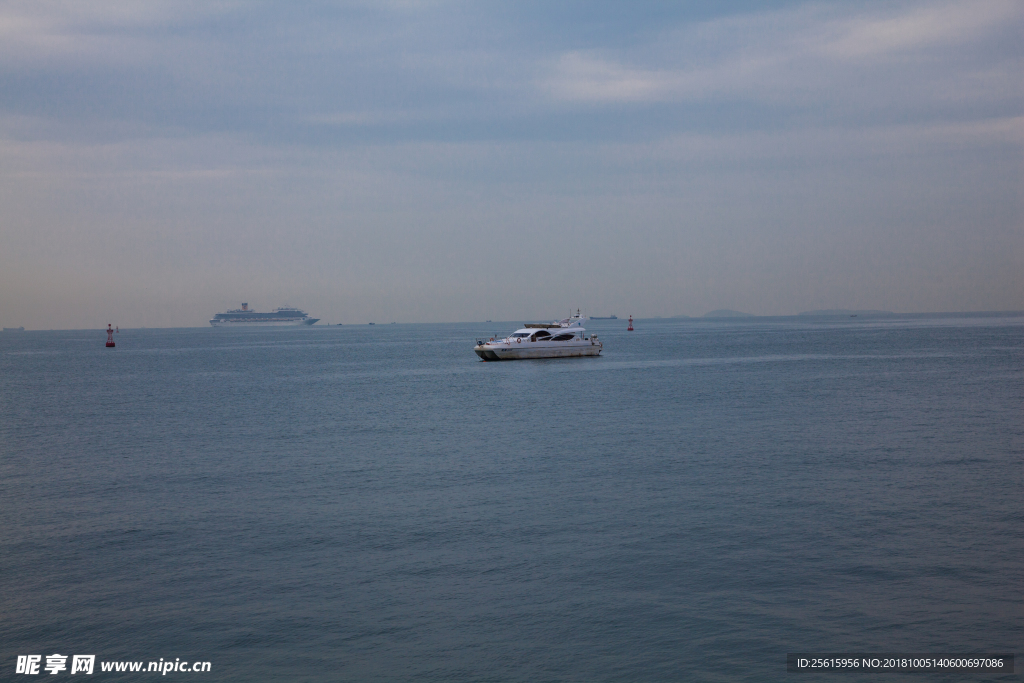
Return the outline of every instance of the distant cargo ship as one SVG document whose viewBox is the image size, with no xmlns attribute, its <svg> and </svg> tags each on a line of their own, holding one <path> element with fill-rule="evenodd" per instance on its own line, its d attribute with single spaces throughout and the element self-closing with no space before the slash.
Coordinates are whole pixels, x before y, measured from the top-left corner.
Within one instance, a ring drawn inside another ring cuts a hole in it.
<svg viewBox="0 0 1024 683">
<path fill-rule="evenodd" d="M 236 327 L 245 326 L 287 326 L 314 325 L 320 319 L 312 318 L 302 310 L 289 306 L 278 308 L 271 312 L 265 313 L 260 313 L 249 309 L 247 303 L 241 303 L 242 308 L 216 314 L 209 322 L 213 327 L 224 326 Z"/>
</svg>

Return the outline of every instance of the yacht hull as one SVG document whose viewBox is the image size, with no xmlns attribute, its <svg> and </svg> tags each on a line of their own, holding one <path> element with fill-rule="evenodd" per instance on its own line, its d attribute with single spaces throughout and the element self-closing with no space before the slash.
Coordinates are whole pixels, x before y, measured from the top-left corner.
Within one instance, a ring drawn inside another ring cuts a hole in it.
<svg viewBox="0 0 1024 683">
<path fill-rule="evenodd" d="M 514 360 L 597 356 L 601 353 L 603 346 L 599 343 L 593 343 L 587 341 L 582 343 L 536 342 L 516 343 L 494 342 L 473 347 L 476 353 L 483 361 Z"/>
</svg>

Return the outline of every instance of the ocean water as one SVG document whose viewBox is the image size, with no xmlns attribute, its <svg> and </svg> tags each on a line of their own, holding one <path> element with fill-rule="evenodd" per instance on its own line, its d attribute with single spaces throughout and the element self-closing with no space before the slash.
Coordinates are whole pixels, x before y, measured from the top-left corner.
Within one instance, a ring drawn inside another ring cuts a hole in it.
<svg viewBox="0 0 1024 683">
<path fill-rule="evenodd" d="M 0 346 L 0 680 L 30 680 L 14 673 L 18 654 L 95 654 L 98 660 L 209 660 L 210 673 L 169 673 L 171 678 L 217 681 L 680 681 L 880 680 L 880 676 L 785 674 L 786 652 L 1023 652 L 1024 633 L 1024 317 L 944 316 L 639 321 L 631 333 L 622 320 L 589 322 L 606 346 L 601 358 L 483 363 L 471 352 L 474 339 L 515 329 L 512 323 L 283 328 L 123 330 L 110 350 L 101 331 L 2 333 Z M 1020 676 L 886 675 L 885 680 L 1017 680 Z M 156 675 L 99 673 L 97 680 L 136 680 Z"/>
</svg>

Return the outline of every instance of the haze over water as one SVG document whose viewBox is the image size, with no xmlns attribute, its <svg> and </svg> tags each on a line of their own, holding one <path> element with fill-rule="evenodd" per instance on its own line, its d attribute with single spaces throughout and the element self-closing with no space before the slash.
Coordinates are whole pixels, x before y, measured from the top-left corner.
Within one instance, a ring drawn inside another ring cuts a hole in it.
<svg viewBox="0 0 1024 683">
<path fill-rule="evenodd" d="M 607 350 L 597 359 L 481 363 L 471 351 L 474 338 L 511 331 L 520 322 L 323 328 L 122 330 L 109 350 L 99 330 L 0 334 L 0 673 L 7 680 L 17 654 L 94 653 L 101 660 L 211 660 L 205 680 L 432 681 L 786 680 L 786 652 L 1020 652 L 1024 630 L 1024 515 L 1020 501 L 1024 474 L 1024 318 L 1013 316 L 640 321 L 630 334 L 623 320 L 589 322 Z M 917 675 L 905 680 L 961 680 Z"/>
</svg>

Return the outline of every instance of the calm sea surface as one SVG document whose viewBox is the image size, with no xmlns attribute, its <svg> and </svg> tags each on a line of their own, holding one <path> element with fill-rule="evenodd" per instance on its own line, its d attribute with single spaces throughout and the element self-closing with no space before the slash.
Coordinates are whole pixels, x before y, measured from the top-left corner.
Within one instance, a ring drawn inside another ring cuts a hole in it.
<svg viewBox="0 0 1024 683">
<path fill-rule="evenodd" d="M 0 337 L 0 680 L 30 680 L 14 674 L 17 654 L 96 654 L 98 660 L 210 660 L 210 674 L 167 674 L 171 678 L 211 681 L 892 681 L 899 677 L 785 674 L 786 652 L 1014 652 L 1024 652 L 1024 318 L 1006 316 L 730 320 L 649 320 L 626 333 L 624 321 L 590 321 L 606 348 L 602 358 L 483 363 L 471 352 L 474 338 L 512 331 L 520 323 L 349 326 L 324 328 L 124 330 L 109 350 L 102 331 L 3 333 Z M 993 680 L 984 676 L 907 676 L 906 680 Z M 153 679 L 154 674 L 101 674 L 97 680 Z"/>
</svg>

